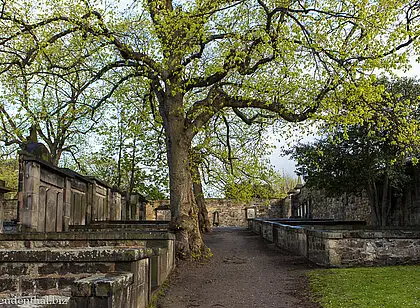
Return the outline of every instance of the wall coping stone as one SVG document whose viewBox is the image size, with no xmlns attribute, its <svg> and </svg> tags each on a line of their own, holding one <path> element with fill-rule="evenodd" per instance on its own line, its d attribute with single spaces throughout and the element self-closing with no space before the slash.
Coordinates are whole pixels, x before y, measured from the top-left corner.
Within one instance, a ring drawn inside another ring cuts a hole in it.
<svg viewBox="0 0 420 308">
<path fill-rule="evenodd" d="M 304 227 L 300 226 L 290 225 L 279 223 L 273 223 L 274 226 L 278 226 L 284 228 L 292 229 L 298 232 L 304 232 L 306 229 Z"/>
<path fill-rule="evenodd" d="M 143 224 L 150 225 L 168 225 L 168 221 L 158 220 L 103 220 L 105 221 L 96 222 L 92 222 L 88 225 L 92 226 L 111 225 L 145 225 Z M 80 227 L 80 225 L 73 225 L 70 227 Z"/>
<path fill-rule="evenodd" d="M 105 247 L 82 247 L 84 248 L 60 249 L 43 248 L 21 249 L 14 249 L 0 250 L 0 259 L 3 262 L 84 262 L 132 262 L 153 256 L 153 251 L 148 248 L 127 248 Z"/>
<path fill-rule="evenodd" d="M 342 229 L 338 230 L 318 229 L 309 229 L 312 224 L 296 225 L 297 224 L 290 225 L 286 223 L 289 220 L 273 219 L 255 218 L 254 221 L 265 224 L 273 224 L 284 228 L 288 228 L 297 230 L 301 230 L 309 235 L 320 238 L 333 239 L 345 239 L 355 238 L 376 239 L 380 238 L 391 239 L 420 239 L 420 228 L 398 229 L 389 229 L 381 230 L 366 228 L 355 230 Z M 332 221 L 326 220 L 331 223 L 325 225 L 342 225 L 344 221 Z M 316 220 L 312 225 L 318 225 L 319 222 L 326 221 L 324 220 Z M 353 223 L 359 223 L 361 222 L 346 221 L 349 226 Z M 306 222 L 310 222 L 310 220 L 303 220 Z M 290 220 L 295 222 L 300 220 Z"/>
<path fill-rule="evenodd" d="M 117 291 L 127 287 L 133 283 L 133 273 L 127 272 L 114 272 L 112 273 L 100 274 L 96 274 L 85 278 L 79 279 L 75 281 L 71 288 L 71 292 L 72 296 L 81 297 L 97 296 L 100 297 L 107 297 L 113 294 Z"/>
<path fill-rule="evenodd" d="M 18 233 L 0 234 L 0 241 L 15 241 L 19 240 L 24 241 L 49 240 L 53 241 L 56 240 L 60 241 L 83 240 L 113 240 L 117 239 L 126 240 L 175 240 L 175 234 L 168 231 L 147 231 L 139 232 L 139 230 L 128 231 L 127 229 L 123 231 L 118 231 L 107 233 L 103 233 L 95 232 L 89 233 L 81 231 L 79 232 L 74 231 L 70 232 L 38 233 Z"/>
<path fill-rule="evenodd" d="M 380 231 L 380 230 L 375 231 L 369 230 L 365 230 L 347 231 L 349 230 L 342 231 L 344 238 L 357 238 L 374 239 L 378 238 L 393 239 L 398 239 L 402 238 L 409 239 L 420 239 L 420 230 L 401 230 L 395 229 L 393 230 L 384 230 Z"/>
<path fill-rule="evenodd" d="M 343 233 L 341 232 L 332 231 L 322 230 L 314 230 L 306 229 L 305 227 L 305 230 L 308 235 L 320 238 L 331 239 L 342 239 L 343 237 Z"/>
</svg>

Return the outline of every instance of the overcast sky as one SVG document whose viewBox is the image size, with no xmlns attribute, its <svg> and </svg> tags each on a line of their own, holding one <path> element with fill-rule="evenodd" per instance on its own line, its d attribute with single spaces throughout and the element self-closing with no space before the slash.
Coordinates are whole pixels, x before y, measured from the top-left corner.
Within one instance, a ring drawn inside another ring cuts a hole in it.
<svg viewBox="0 0 420 308">
<path fill-rule="evenodd" d="M 275 169 L 291 176 L 295 176 L 295 161 L 293 161 L 288 157 L 282 156 L 282 148 L 286 146 L 288 142 L 292 144 L 298 141 L 305 142 L 309 142 L 315 139 L 315 135 L 313 133 L 312 135 L 301 133 L 303 134 L 295 134 L 295 137 L 291 139 L 289 138 L 279 138 L 279 136 L 272 136 L 273 143 L 276 145 L 276 149 L 270 157 L 271 163 L 274 165 Z M 407 72 L 398 71 L 397 73 L 399 76 L 420 77 L 420 64 L 414 60 L 410 63 L 412 64 L 412 68 Z"/>
</svg>

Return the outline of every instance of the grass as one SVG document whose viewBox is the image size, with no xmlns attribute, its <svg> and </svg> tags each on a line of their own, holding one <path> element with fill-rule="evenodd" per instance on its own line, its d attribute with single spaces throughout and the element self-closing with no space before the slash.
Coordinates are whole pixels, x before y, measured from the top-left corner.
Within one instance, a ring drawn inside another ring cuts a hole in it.
<svg viewBox="0 0 420 308">
<path fill-rule="evenodd" d="M 325 308 L 350 307 L 370 307 L 374 308 L 383 307 L 394 307 L 398 308 L 415 307 L 420 307 L 420 266 L 395 266 L 391 267 L 363 268 L 337 269 L 326 269 L 314 270 L 308 274 L 310 281 L 311 289 L 314 300 L 318 302 Z"/>
</svg>

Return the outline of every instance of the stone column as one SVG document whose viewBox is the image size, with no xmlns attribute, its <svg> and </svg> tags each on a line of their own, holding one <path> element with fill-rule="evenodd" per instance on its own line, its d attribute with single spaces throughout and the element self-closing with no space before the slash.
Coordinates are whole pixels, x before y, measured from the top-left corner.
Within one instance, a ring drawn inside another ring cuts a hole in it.
<svg viewBox="0 0 420 308">
<path fill-rule="evenodd" d="M 69 178 L 66 178 L 65 181 L 63 206 L 63 210 L 62 227 L 62 231 L 68 231 L 69 229 L 71 213 L 71 182 Z"/>
<path fill-rule="evenodd" d="M 128 220 L 127 217 L 127 209 L 126 194 L 124 191 L 121 196 L 121 220 L 124 221 Z"/>
<path fill-rule="evenodd" d="M 29 230 L 33 231 L 37 231 L 38 227 L 39 196 L 40 176 L 40 167 L 39 163 L 32 161 L 25 161 L 24 164 L 23 194 L 22 221 L 23 228 Z"/>
<path fill-rule="evenodd" d="M 89 224 L 94 221 L 94 210 L 93 212 L 94 206 L 94 184 L 92 183 L 87 183 L 86 202 L 87 202 L 86 211 L 86 215 L 87 219 L 86 224 Z"/>
<path fill-rule="evenodd" d="M 116 220 L 120 221 L 121 219 L 121 208 L 122 210 L 121 203 L 121 193 L 117 190 L 113 189 L 112 191 L 111 189 L 111 207 L 110 212 L 111 210 L 111 215 L 110 219 L 112 220 Z"/>
<path fill-rule="evenodd" d="M 112 198 L 112 189 L 108 187 L 106 190 L 106 197 L 104 209 L 104 220 L 111 220 L 111 216 Z"/>
</svg>

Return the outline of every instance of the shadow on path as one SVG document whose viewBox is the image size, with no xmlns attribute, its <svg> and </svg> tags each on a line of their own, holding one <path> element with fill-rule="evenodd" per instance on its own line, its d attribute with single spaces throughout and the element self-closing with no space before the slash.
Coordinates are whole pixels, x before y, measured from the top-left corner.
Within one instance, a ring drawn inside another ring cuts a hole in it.
<svg viewBox="0 0 420 308">
<path fill-rule="evenodd" d="M 267 244 L 263 239 L 247 230 L 238 228 L 216 228 L 211 234 L 205 235 L 205 242 L 212 251 L 213 256 L 208 262 L 199 264 L 191 262 L 181 262 L 172 276 L 170 286 L 165 297 L 160 299 L 157 307 L 166 308 L 176 308 L 199 307 L 203 308 L 218 307 L 235 308 L 262 307 L 319 307 L 308 300 L 308 282 L 305 274 L 312 268 L 305 258 L 290 254 L 279 249 L 272 244 Z"/>
</svg>

